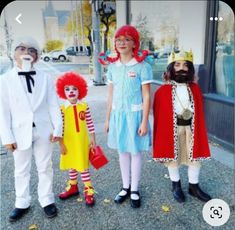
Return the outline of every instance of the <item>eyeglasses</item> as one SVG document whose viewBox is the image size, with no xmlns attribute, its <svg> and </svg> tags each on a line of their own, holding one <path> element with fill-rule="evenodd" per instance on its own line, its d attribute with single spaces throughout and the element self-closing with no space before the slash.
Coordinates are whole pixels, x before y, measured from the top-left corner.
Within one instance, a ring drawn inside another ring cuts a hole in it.
<svg viewBox="0 0 235 230">
<path fill-rule="evenodd" d="M 17 46 L 15 50 L 22 52 L 25 52 L 27 49 L 28 54 L 33 55 L 37 54 L 37 50 L 35 48 L 31 47 L 28 48 L 24 46 L 18 46 L 18 48 Z"/>
<path fill-rule="evenodd" d="M 116 44 L 120 44 L 124 43 L 125 44 L 130 42 L 134 40 L 133 39 L 127 38 L 123 39 L 116 39 L 115 42 Z"/>
</svg>

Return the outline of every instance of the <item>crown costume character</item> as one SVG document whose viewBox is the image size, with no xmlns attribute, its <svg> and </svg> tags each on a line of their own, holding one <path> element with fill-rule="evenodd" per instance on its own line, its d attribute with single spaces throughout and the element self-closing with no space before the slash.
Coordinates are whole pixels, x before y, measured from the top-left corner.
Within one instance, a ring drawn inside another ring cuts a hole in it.
<svg viewBox="0 0 235 230">
<path fill-rule="evenodd" d="M 168 58 L 168 65 L 173 62 L 178 61 L 189 61 L 193 63 L 193 54 L 191 48 L 190 51 L 184 51 L 182 48 L 179 53 L 175 53 L 173 50 Z"/>
</svg>

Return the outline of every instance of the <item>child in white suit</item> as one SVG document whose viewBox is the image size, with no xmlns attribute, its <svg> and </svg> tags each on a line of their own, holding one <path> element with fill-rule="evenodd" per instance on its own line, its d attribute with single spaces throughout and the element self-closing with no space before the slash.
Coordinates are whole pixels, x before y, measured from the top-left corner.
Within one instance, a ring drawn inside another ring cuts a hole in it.
<svg viewBox="0 0 235 230">
<path fill-rule="evenodd" d="M 14 42 L 13 49 L 13 57 L 16 65 L 9 71 L 0 77 L 0 120 L 1 140 L 7 149 L 13 152 L 15 171 L 15 188 L 16 194 L 15 209 L 10 213 L 9 220 L 15 221 L 22 217 L 29 209 L 30 205 L 30 192 L 29 185 L 32 156 L 34 155 L 39 178 L 38 187 L 38 196 L 39 202 L 47 217 L 51 218 L 57 215 L 57 210 L 54 201 L 54 195 L 52 190 L 53 172 L 51 160 L 52 152 L 52 143 L 58 141 L 62 135 L 62 118 L 58 102 L 52 77 L 51 77 L 41 70 L 34 67 L 34 63 L 38 61 L 40 54 L 40 49 L 38 44 L 32 37 L 21 37 Z"/>
</svg>

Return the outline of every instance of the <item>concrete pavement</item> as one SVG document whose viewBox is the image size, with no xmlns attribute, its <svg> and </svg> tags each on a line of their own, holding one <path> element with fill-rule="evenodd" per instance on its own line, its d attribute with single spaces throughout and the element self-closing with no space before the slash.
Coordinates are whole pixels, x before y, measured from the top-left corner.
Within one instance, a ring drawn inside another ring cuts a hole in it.
<svg viewBox="0 0 235 230">
<path fill-rule="evenodd" d="M 135 230 L 164 229 L 170 230 L 180 229 L 214 229 L 203 220 L 202 213 L 203 203 L 187 194 L 187 167 L 182 167 L 180 172 L 182 180 L 182 187 L 186 196 L 186 201 L 183 205 L 178 203 L 173 199 L 171 191 L 171 184 L 167 170 L 162 164 L 154 162 L 151 157 L 151 153 L 145 153 L 140 187 L 140 191 L 142 198 L 142 206 L 138 209 L 132 209 L 128 201 L 121 205 L 114 204 L 113 199 L 122 186 L 117 152 L 108 148 L 106 142 L 106 135 L 103 127 L 105 116 L 107 93 L 107 86 L 93 86 L 87 74 L 86 78 L 90 84 L 87 100 L 89 104 L 96 128 L 97 143 L 102 147 L 109 161 L 107 165 L 98 171 L 91 167 L 91 177 L 96 193 L 96 204 L 93 208 L 87 207 L 84 202 L 82 190 L 83 186 L 79 177 L 79 183 L 81 192 L 79 197 L 83 199 L 82 201 L 77 201 L 77 197 L 64 201 L 59 200 L 56 196 L 56 203 L 59 210 L 58 216 L 53 219 L 47 219 L 37 200 L 37 176 L 35 164 L 32 165 L 31 188 L 32 201 L 30 211 L 21 219 L 14 223 L 8 223 L 8 214 L 14 206 L 15 193 L 14 195 L 13 157 L 10 152 L 5 155 L 1 155 L 1 229 L 23 230 L 28 229 L 33 223 L 41 230 L 76 230 L 84 229 L 88 230 L 125 229 Z M 234 193 L 234 162 L 234 154 L 227 151 L 218 145 L 211 143 L 210 147 L 212 151 L 213 159 L 204 163 L 201 171 L 200 180 L 200 186 L 214 198 L 222 199 L 230 205 L 231 209 L 231 215 L 229 221 L 224 225 L 216 229 L 234 229 L 235 223 L 235 219 L 234 206 L 235 202 Z M 54 177 L 54 191 L 56 195 L 64 189 L 66 180 L 68 179 L 67 172 L 61 172 L 59 169 L 59 157 L 58 146 L 55 145 L 53 157 Z M 169 207 L 169 212 L 163 212 L 162 205 Z"/>
</svg>

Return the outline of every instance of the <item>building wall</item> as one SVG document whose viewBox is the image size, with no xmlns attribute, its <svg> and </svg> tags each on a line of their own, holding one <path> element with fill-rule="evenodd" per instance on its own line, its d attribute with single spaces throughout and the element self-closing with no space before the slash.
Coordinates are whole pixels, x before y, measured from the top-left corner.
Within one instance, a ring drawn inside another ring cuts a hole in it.
<svg viewBox="0 0 235 230">
<path fill-rule="evenodd" d="M 55 40 L 59 39 L 59 33 L 58 22 L 58 18 L 54 17 L 46 17 L 45 20 L 45 27 L 46 37 L 46 41 L 51 40 Z"/>
<path fill-rule="evenodd" d="M 116 1 L 116 12 L 117 28 L 119 28 L 121 26 L 126 24 L 126 1 L 124 0 L 122 1 Z"/>
</svg>

